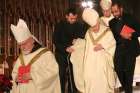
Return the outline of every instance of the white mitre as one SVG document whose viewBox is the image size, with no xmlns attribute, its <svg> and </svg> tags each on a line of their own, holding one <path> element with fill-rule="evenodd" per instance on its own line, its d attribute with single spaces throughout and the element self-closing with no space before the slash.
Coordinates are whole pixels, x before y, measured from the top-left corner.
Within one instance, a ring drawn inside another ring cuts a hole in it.
<svg viewBox="0 0 140 93">
<path fill-rule="evenodd" d="M 11 24 L 11 29 L 14 36 L 18 43 L 20 43 L 26 40 L 30 37 L 32 37 L 32 35 L 28 28 L 26 23 L 23 19 L 19 19 L 19 20 L 17 24 L 18 25 L 15 25 Z"/>
<path fill-rule="evenodd" d="M 89 8 L 85 8 L 82 15 L 83 20 L 92 27 L 96 25 L 99 18 L 99 16 L 96 10 Z"/>
</svg>

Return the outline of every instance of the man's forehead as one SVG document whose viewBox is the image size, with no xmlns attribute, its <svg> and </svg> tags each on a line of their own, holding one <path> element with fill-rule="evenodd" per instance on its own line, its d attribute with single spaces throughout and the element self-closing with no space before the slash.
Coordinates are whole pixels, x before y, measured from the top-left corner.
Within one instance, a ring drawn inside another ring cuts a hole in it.
<svg viewBox="0 0 140 93">
<path fill-rule="evenodd" d="M 77 14 L 69 13 L 68 16 L 77 16 Z"/>
<path fill-rule="evenodd" d="M 111 6 L 113 7 L 111 8 L 115 7 L 116 8 L 120 8 L 118 4 L 115 4 Z"/>
<path fill-rule="evenodd" d="M 30 37 L 28 39 L 17 44 L 21 45 L 25 44 L 31 41 L 31 39 L 32 39 L 34 38 Z"/>
</svg>

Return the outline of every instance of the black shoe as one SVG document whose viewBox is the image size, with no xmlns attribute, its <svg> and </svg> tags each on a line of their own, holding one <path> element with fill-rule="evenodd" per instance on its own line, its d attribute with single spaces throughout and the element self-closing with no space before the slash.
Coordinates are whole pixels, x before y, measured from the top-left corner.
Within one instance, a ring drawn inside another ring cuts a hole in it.
<svg viewBox="0 0 140 93">
<path fill-rule="evenodd" d="M 119 87 L 119 92 L 123 92 L 124 91 L 123 87 Z"/>
<path fill-rule="evenodd" d="M 136 86 L 140 86 L 140 82 L 136 82 Z"/>
</svg>

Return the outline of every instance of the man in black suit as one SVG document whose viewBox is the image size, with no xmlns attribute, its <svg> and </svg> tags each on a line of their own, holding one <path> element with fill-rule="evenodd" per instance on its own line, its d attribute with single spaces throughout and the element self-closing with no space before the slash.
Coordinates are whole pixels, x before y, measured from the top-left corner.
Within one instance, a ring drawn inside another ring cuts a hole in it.
<svg viewBox="0 0 140 93">
<path fill-rule="evenodd" d="M 59 67 L 60 80 L 62 93 L 66 92 L 65 91 L 66 81 L 67 73 L 67 69 L 69 66 L 70 73 L 69 71 L 68 79 L 69 77 L 68 82 L 68 93 L 76 93 L 76 88 L 74 83 L 73 74 L 72 65 L 71 63 L 68 65 L 69 57 L 71 53 L 72 52 L 74 51 L 73 48 L 71 48 L 72 43 L 75 39 L 80 38 L 84 38 L 84 34 L 85 34 L 83 30 L 83 25 L 77 21 L 78 14 L 77 13 L 75 8 L 72 8 L 68 9 L 65 15 L 66 20 L 60 21 L 57 25 L 56 23 L 54 34 L 54 38 L 53 38 L 56 49 L 55 50 L 55 56 L 58 63 Z"/>
<path fill-rule="evenodd" d="M 140 46 L 138 40 L 138 36 L 140 36 L 140 25 L 131 15 L 124 13 L 124 10 L 122 4 L 118 1 L 114 1 L 112 4 L 112 8 L 111 6 L 112 13 L 115 18 L 112 19 L 109 23 L 109 25 L 113 33 L 116 40 L 116 49 L 114 58 L 114 62 L 115 70 L 117 74 L 123 89 L 124 89 L 125 93 L 132 93 L 133 88 L 132 88 L 134 72 L 135 66 L 136 58 L 140 53 Z"/>
</svg>

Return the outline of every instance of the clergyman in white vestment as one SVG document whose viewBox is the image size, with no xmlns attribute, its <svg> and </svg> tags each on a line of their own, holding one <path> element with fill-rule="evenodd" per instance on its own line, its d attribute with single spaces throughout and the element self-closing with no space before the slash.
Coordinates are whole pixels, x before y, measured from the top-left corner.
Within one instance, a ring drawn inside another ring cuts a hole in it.
<svg viewBox="0 0 140 93">
<path fill-rule="evenodd" d="M 13 82 L 13 86 L 11 92 L 12 93 L 61 93 L 60 87 L 59 74 L 58 66 L 56 62 L 55 58 L 51 51 L 47 50 L 47 49 L 42 47 L 39 43 L 37 39 L 31 34 L 24 20 L 20 19 L 19 19 L 18 23 L 16 26 L 12 24 L 11 25 L 11 29 L 14 36 L 21 50 L 21 52 L 16 62 L 15 63 L 12 73 Z"/>
<path fill-rule="evenodd" d="M 99 23 L 99 16 L 98 16 L 98 13 L 94 9 L 87 8 L 83 11 L 83 14 L 82 14 L 83 20 L 91 26 L 86 33 L 85 40 L 77 40 L 73 46 L 73 48 L 75 48 L 75 51 L 71 54 L 71 60 L 74 68 L 74 78 L 76 83 L 75 82 L 77 88 L 81 93 L 114 93 L 114 88 L 115 88 L 115 77 L 114 76 L 113 56 L 114 56 L 115 44 L 116 44 L 116 42 L 114 38 L 112 33 L 109 28 Z M 84 45 L 81 45 L 78 47 L 78 44 L 85 44 L 85 46 Z M 80 49 L 82 50 L 82 52 L 79 52 L 80 51 Z M 81 54 L 78 54 L 78 52 Z M 79 48 L 81 46 L 81 48 Z M 76 51 L 78 51 L 77 53 Z M 80 55 L 81 55 L 81 58 Z"/>
</svg>

